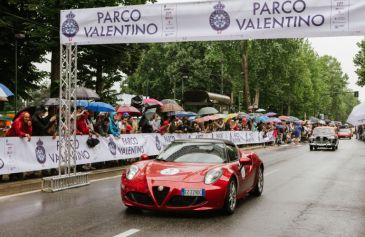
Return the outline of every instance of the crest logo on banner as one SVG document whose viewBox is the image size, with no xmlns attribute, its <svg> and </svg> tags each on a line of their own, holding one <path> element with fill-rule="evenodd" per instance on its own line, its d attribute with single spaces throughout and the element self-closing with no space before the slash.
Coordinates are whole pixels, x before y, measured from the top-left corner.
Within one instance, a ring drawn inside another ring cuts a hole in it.
<svg viewBox="0 0 365 237">
<path fill-rule="evenodd" d="M 36 143 L 37 145 L 35 151 L 36 156 L 37 160 L 40 164 L 44 164 L 46 161 L 46 152 L 44 147 L 43 146 L 43 142 L 39 139 L 37 143 Z"/>
<path fill-rule="evenodd" d="M 227 29 L 230 25 L 230 17 L 228 13 L 224 10 L 225 6 L 226 5 L 222 4 L 219 0 L 218 4 L 213 7 L 215 9 L 211 14 L 209 19 L 210 23 L 210 26 L 220 34 L 222 31 Z"/>
<path fill-rule="evenodd" d="M 155 139 L 155 144 L 158 151 L 160 151 L 162 147 L 161 148 L 161 143 L 157 135 Z"/>
<path fill-rule="evenodd" d="M 116 155 L 116 152 L 117 148 L 116 144 L 113 139 L 113 137 L 112 139 L 110 136 L 108 145 L 109 151 L 110 151 L 112 155 Z"/>
<path fill-rule="evenodd" d="M 62 34 L 70 39 L 68 40 L 71 41 L 72 41 L 72 38 L 77 34 L 79 30 L 79 26 L 77 22 L 73 19 L 75 16 L 76 15 L 71 12 L 73 11 L 70 11 L 70 13 L 66 15 L 66 17 L 67 19 L 63 22 L 62 27 Z"/>
<path fill-rule="evenodd" d="M 4 166 L 4 163 L 2 159 L 0 159 L 0 168 L 1 170 Z"/>
</svg>

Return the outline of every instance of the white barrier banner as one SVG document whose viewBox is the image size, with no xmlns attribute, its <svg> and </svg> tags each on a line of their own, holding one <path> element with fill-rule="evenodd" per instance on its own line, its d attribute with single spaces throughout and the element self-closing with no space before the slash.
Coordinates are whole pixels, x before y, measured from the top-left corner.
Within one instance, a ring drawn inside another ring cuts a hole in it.
<svg viewBox="0 0 365 237">
<path fill-rule="evenodd" d="M 168 145 L 173 141 L 177 139 L 212 138 L 232 140 L 236 145 L 260 143 L 273 141 L 272 133 L 268 133 L 264 139 L 263 133 L 246 131 L 228 132 L 218 132 L 203 134 L 204 133 L 181 134 L 169 134 L 163 135 L 151 133 L 152 134 L 137 134 L 123 135 L 119 138 L 115 138 L 111 136 L 107 138 L 99 137 L 100 143 L 93 148 L 89 148 L 86 143 L 88 136 L 77 136 L 76 147 L 76 154 L 77 164 L 83 164 L 140 157 L 143 153 L 152 156 L 157 155 Z M 33 137 L 30 142 L 23 138 L 13 137 L 0 138 L 0 175 L 5 174 L 40 170 L 44 169 L 57 168 L 59 163 L 59 145 L 58 140 L 46 137 Z"/>
<path fill-rule="evenodd" d="M 365 22 L 363 18 L 365 11 L 365 0 L 359 0 L 231 0 L 225 1 L 213 1 L 165 4 L 153 4 L 97 8 L 64 10 L 61 11 L 60 40 L 62 44 L 71 43 L 76 43 L 80 45 L 93 44 L 132 43 L 155 42 L 195 41 L 222 40 L 260 39 L 271 38 L 299 38 L 304 37 L 364 35 L 365 29 Z"/>
</svg>

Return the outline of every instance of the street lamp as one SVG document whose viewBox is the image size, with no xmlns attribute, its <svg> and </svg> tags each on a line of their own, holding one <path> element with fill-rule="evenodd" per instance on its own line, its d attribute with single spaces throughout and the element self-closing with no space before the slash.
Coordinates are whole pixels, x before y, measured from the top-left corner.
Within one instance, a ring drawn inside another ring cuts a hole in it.
<svg viewBox="0 0 365 237">
<path fill-rule="evenodd" d="M 17 103 L 18 97 L 18 77 L 17 79 L 18 64 L 17 60 L 18 54 L 17 50 L 18 44 L 18 40 L 24 39 L 25 38 L 25 34 L 23 33 L 18 33 L 16 34 L 15 35 L 15 114 L 17 113 L 18 107 Z"/>
</svg>

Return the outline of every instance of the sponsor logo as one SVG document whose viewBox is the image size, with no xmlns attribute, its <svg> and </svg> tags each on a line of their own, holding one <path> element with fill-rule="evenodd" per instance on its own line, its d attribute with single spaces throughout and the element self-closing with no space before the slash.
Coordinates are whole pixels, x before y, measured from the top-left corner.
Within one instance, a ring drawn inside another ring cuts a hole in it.
<svg viewBox="0 0 365 237">
<path fill-rule="evenodd" d="M 35 152 L 37 160 L 40 164 L 44 164 L 46 161 L 46 152 L 44 146 L 43 148 L 43 143 L 40 138 L 36 144 L 37 144 L 37 145 L 35 149 Z"/>
<path fill-rule="evenodd" d="M 160 151 L 162 147 L 161 148 L 161 143 L 158 137 L 159 136 L 156 136 L 155 141 L 156 148 L 159 152 Z"/>
<path fill-rule="evenodd" d="M 110 151 L 112 155 L 116 155 L 117 148 L 116 144 L 113 139 L 114 138 L 110 137 L 109 140 L 108 146 L 109 150 Z"/>
<path fill-rule="evenodd" d="M 230 25 L 230 18 L 229 14 L 225 11 L 224 12 L 225 5 L 220 2 L 213 7 L 215 9 L 211 14 L 209 18 L 209 22 L 212 29 L 216 30 L 219 35 L 222 31 L 227 29 Z"/>
<path fill-rule="evenodd" d="M 67 18 L 63 23 L 61 28 L 62 32 L 63 35 L 69 38 L 69 41 L 72 41 L 72 38 L 77 34 L 79 30 L 79 26 L 77 22 L 74 20 L 75 16 L 75 14 L 70 11 L 70 13 L 66 15 L 66 19 Z"/>
<path fill-rule="evenodd" d="M 160 174 L 165 175 L 174 175 L 180 172 L 180 170 L 176 168 L 166 168 L 168 169 L 164 169 L 160 171 Z"/>
<path fill-rule="evenodd" d="M 4 163 L 2 159 L 0 159 L 0 168 L 1 170 L 4 166 Z"/>
</svg>

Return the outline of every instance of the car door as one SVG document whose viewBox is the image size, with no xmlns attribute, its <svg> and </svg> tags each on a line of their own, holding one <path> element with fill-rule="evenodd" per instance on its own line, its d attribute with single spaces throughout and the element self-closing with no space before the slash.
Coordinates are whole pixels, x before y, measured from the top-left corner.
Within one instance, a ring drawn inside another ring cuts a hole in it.
<svg viewBox="0 0 365 237">
<path fill-rule="evenodd" d="M 226 144 L 227 155 L 228 157 L 230 162 L 230 166 L 236 175 L 236 176 L 238 179 L 237 190 L 238 188 L 238 193 L 242 193 L 244 190 L 243 183 L 245 176 L 245 171 L 239 162 L 239 153 L 238 149 L 234 146 Z"/>
</svg>

